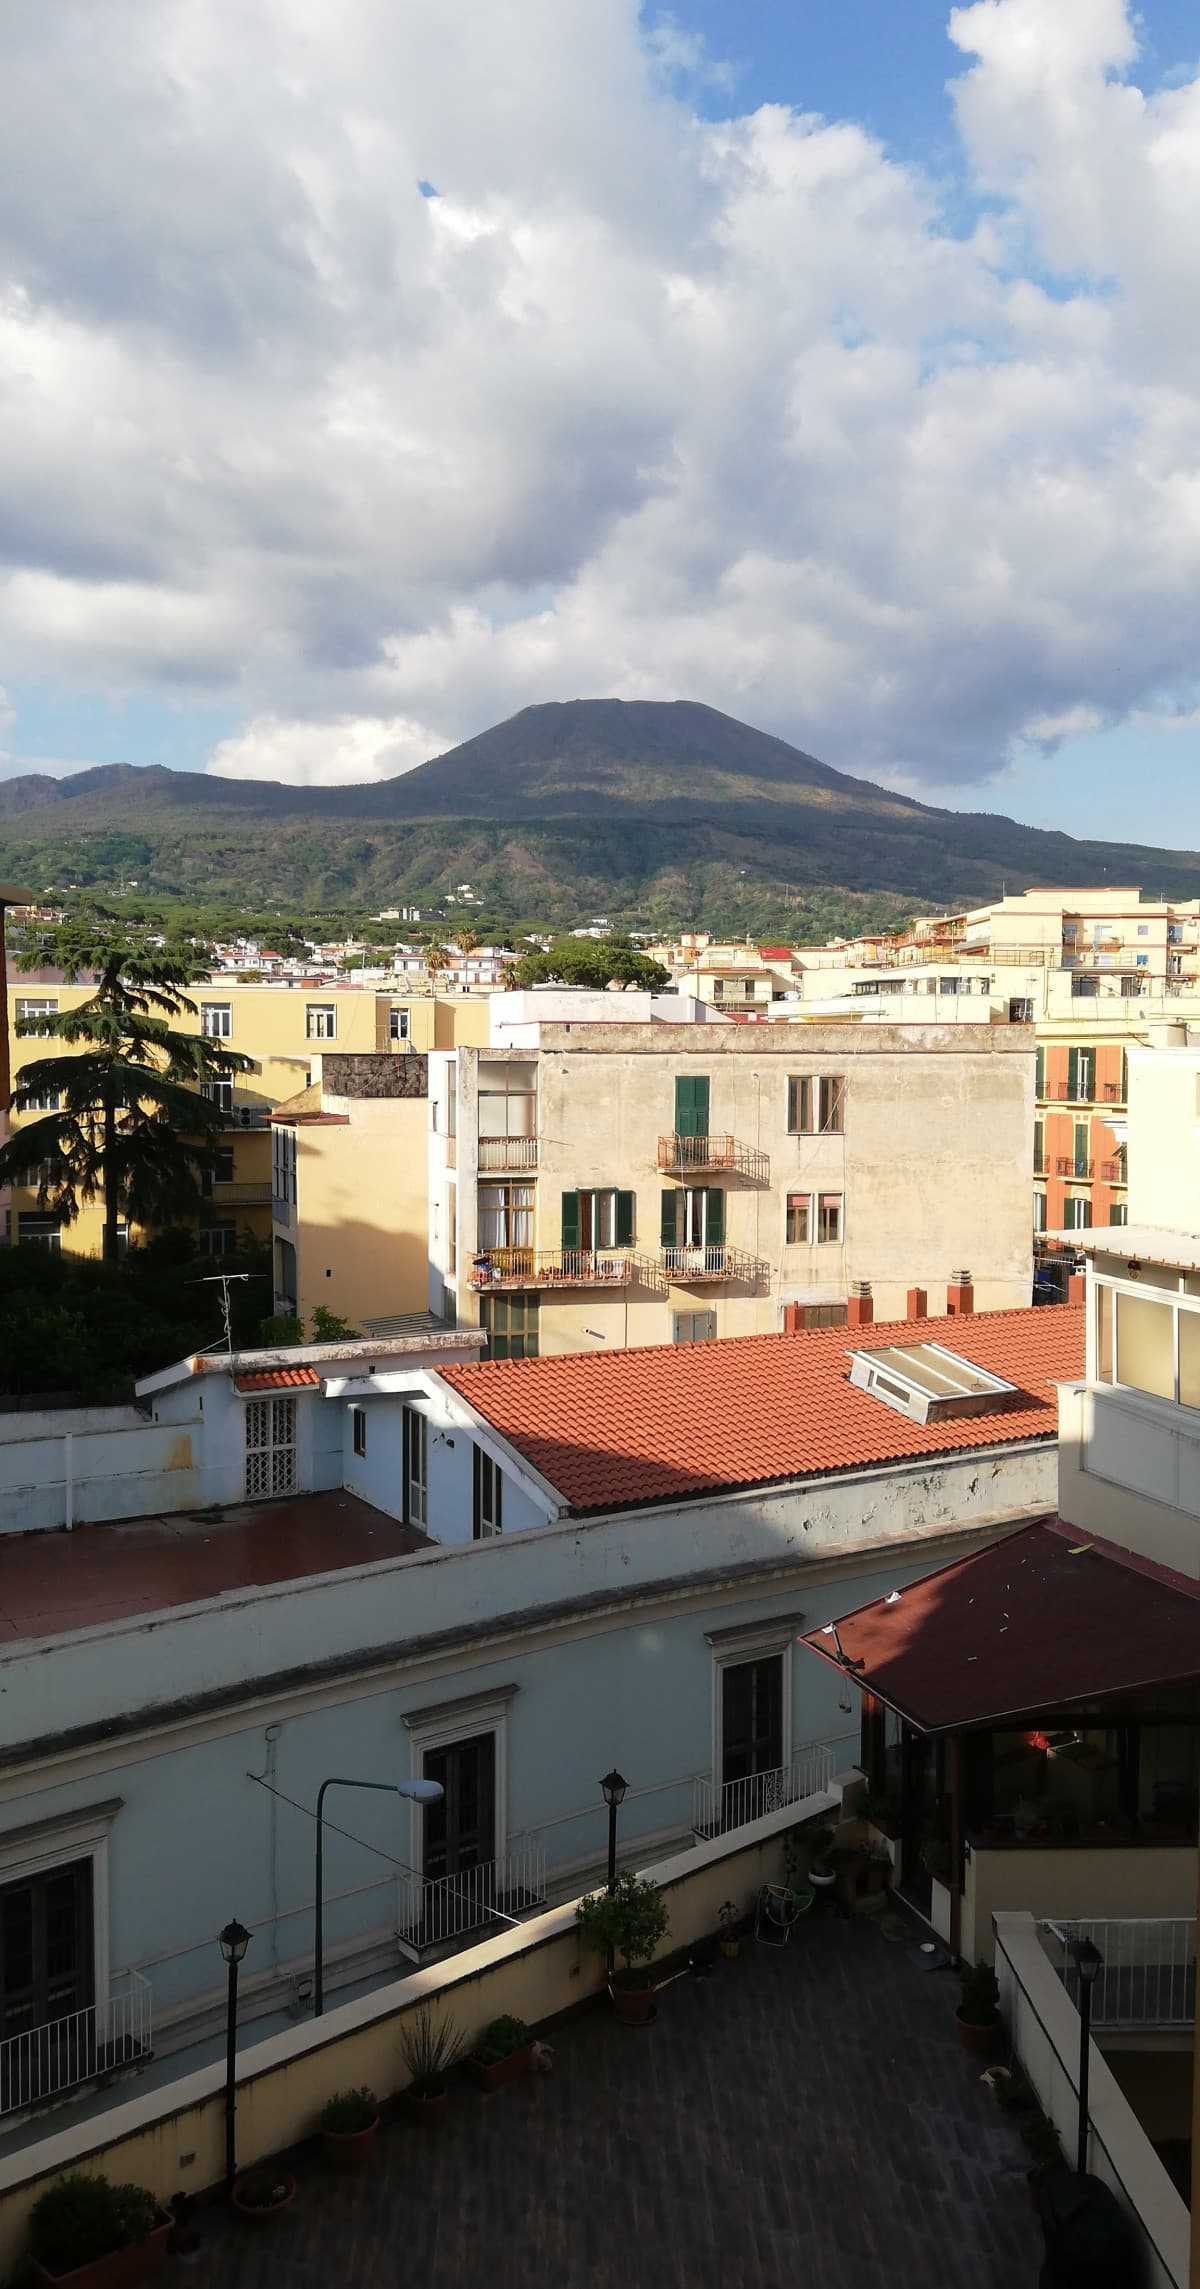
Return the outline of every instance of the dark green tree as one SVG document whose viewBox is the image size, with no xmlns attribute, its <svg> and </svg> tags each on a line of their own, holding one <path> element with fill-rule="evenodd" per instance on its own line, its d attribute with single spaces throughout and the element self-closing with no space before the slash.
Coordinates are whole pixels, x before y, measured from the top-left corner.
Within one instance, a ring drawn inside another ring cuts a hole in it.
<svg viewBox="0 0 1200 2289">
<path fill-rule="evenodd" d="M 670 987 L 670 972 L 635 949 L 627 939 L 613 938 L 597 940 L 567 937 L 557 940 L 548 951 L 529 954 L 511 964 L 511 983 L 520 989 L 548 982 L 603 990 L 612 983 L 654 991 Z"/>
<path fill-rule="evenodd" d="M 217 1103 L 199 1093 L 203 1085 L 248 1069 L 251 1061 L 214 1040 L 180 1031 L 171 1021 L 197 1012 L 183 988 L 208 976 L 194 956 L 178 946 L 168 950 L 138 943 L 102 913 L 83 913 L 22 955 L 19 966 L 26 970 L 52 963 L 69 982 L 90 976 L 96 989 L 79 1007 L 17 1026 L 22 1035 L 46 1033 L 73 1047 L 35 1060 L 23 1067 L 13 1093 L 13 1109 L 24 1114 L 55 1095 L 59 1106 L 20 1128 L 0 1149 L 0 1184 L 18 1182 L 39 1169 L 38 1202 L 70 1224 L 85 1203 L 104 1198 L 104 1261 L 117 1262 L 119 1219 L 145 1226 L 165 1224 L 196 1213 L 200 1200 L 199 1175 L 215 1166 L 214 1140 L 226 1123 Z"/>
</svg>

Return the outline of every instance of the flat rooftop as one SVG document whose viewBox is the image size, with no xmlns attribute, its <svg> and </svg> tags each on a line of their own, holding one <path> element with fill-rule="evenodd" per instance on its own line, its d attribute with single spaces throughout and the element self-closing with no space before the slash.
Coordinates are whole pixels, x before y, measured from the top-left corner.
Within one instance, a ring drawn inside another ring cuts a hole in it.
<svg viewBox="0 0 1200 2289">
<path fill-rule="evenodd" d="M 330 1490 L 217 1510 L 166 1514 L 127 1523 L 0 1537 L 0 1645 L 80 1631 L 249 1588 L 267 1586 L 382 1561 L 428 1547 L 427 1538 L 343 1490 Z"/>
</svg>

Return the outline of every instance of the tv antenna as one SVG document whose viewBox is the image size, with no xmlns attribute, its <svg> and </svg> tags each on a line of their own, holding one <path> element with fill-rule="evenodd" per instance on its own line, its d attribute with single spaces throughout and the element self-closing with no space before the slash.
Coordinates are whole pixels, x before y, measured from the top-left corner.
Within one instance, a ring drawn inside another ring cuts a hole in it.
<svg viewBox="0 0 1200 2289">
<path fill-rule="evenodd" d="M 221 1305 L 224 1335 L 227 1354 L 232 1356 L 231 1308 L 230 1289 L 232 1284 L 246 1282 L 257 1275 L 242 1272 L 203 1276 L 197 1284 L 215 1284 L 221 1289 Z"/>
</svg>

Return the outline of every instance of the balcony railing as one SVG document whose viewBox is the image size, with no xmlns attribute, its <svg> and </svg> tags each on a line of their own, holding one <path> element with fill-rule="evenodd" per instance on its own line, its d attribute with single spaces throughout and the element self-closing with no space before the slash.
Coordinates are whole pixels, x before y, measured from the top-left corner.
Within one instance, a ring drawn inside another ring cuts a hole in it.
<svg viewBox="0 0 1200 2289">
<path fill-rule="evenodd" d="M 1092 1992 L 1092 2025 L 1097 2029 L 1123 2030 L 1175 2029 L 1194 2025 L 1196 1996 L 1196 1918 L 1044 1920 L 1039 1931 L 1072 2000 L 1078 2006 L 1078 1973 L 1070 1950 L 1076 1940 L 1090 1939 L 1103 1957 Z"/>
<path fill-rule="evenodd" d="M 712 1836 L 746 1824 L 829 1787 L 834 1767 L 833 1750 L 821 1744 L 809 1744 L 797 1751 L 788 1765 L 722 1784 L 701 1775 L 695 1781 L 693 1828 L 698 1837 Z"/>
<path fill-rule="evenodd" d="M 1099 1172 L 1102 1180 L 1111 1184 L 1125 1185 L 1127 1178 L 1125 1163 L 1119 1159 L 1108 1159 L 1100 1161 Z"/>
<path fill-rule="evenodd" d="M 1124 1102 L 1124 1092 L 1121 1082 L 1111 1081 L 1104 1082 L 1104 1096 L 1107 1101 L 1114 1102 Z"/>
<path fill-rule="evenodd" d="M 17 2112 L 66 2093 L 95 2078 L 150 2059 L 152 2044 L 151 1987 L 142 1975 L 132 1970 L 111 1989 L 107 2003 L 87 2007 L 61 2019 L 12 2035 L 0 2042 L 0 2116 Z"/>
<path fill-rule="evenodd" d="M 739 1176 L 757 1183 L 768 1183 L 770 1178 L 770 1156 L 727 1135 L 684 1136 L 673 1133 L 658 1137 L 658 1169 L 667 1174 L 691 1175 L 706 1172 L 722 1172 Z"/>
<path fill-rule="evenodd" d="M 478 1166 L 480 1173 L 535 1170 L 538 1162 L 538 1141 L 535 1137 L 499 1138 L 481 1138 L 478 1147 Z"/>
<path fill-rule="evenodd" d="M 1094 1089 L 1084 1088 L 1078 1082 L 1073 1086 L 1067 1081 L 1050 1082 L 1045 1089 L 1044 1096 L 1046 1100 L 1072 1102 L 1086 1105 L 1095 1101 Z"/>
<path fill-rule="evenodd" d="M 755 1259 L 738 1249 L 720 1244 L 709 1246 L 677 1246 L 661 1249 L 658 1266 L 669 1282 L 686 1285 L 722 1282 L 749 1282 L 757 1279 L 760 1267 Z"/>
<path fill-rule="evenodd" d="M 496 1248 L 481 1252 L 473 1261 L 468 1284 L 475 1291 L 561 1287 L 628 1286 L 634 1275 L 635 1259 L 629 1250 Z"/>
<path fill-rule="evenodd" d="M 259 1181 L 239 1180 L 224 1182 L 215 1179 L 212 1191 L 205 1195 L 205 1204 L 216 1211 L 229 1206 L 266 1206 L 272 1202 L 272 1188 L 270 1179 L 265 1177 Z"/>
<path fill-rule="evenodd" d="M 400 1878 L 397 1936 L 402 1950 L 418 1959 L 425 1950 L 472 1942 L 490 1927 L 514 1924 L 546 1904 L 545 1848 L 529 1841 L 510 1854 L 437 1879 L 425 1880 L 415 1873 Z"/>
<path fill-rule="evenodd" d="M 1094 1172 L 1094 1163 L 1090 1161 L 1079 1161 L 1070 1156 L 1057 1156 L 1055 1165 L 1056 1174 L 1060 1177 L 1081 1181 L 1090 1180 Z"/>
</svg>

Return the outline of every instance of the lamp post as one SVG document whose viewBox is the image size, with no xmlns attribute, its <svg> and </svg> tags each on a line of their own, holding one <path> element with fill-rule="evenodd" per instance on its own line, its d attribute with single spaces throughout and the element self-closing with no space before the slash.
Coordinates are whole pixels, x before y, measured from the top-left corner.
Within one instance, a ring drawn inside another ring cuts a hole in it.
<svg viewBox="0 0 1200 2289">
<path fill-rule="evenodd" d="M 419 1779 L 403 1783 L 385 1783 L 341 1776 L 332 1776 L 321 1783 L 318 1793 L 316 1823 L 314 1951 L 314 2016 L 322 2016 L 324 1992 L 323 1971 L 323 1818 L 325 1794 L 330 1786 L 342 1786 L 388 1792 L 426 1806 L 444 1797 L 443 1784 L 431 1780 Z"/>
<path fill-rule="evenodd" d="M 1080 2021 L 1079 2106 L 1076 2168 L 1079 2175 L 1086 2175 L 1089 2125 L 1089 2092 L 1090 2036 L 1092 1993 L 1096 1978 L 1103 1962 L 1102 1953 L 1088 1937 L 1070 1942 L 1070 1952 L 1075 1964 L 1078 1980 Z"/>
<path fill-rule="evenodd" d="M 616 1876 L 617 1811 L 626 1793 L 628 1784 L 615 1766 L 601 1780 L 602 1793 L 608 1808 L 608 1858 L 607 1889 L 610 1897 L 615 1890 Z M 607 1951 L 607 1976 L 611 1987 L 615 1965 L 614 1951 L 611 1944 Z"/>
<path fill-rule="evenodd" d="M 236 2046 L 239 1967 L 249 1945 L 251 1933 L 235 1918 L 223 1928 L 219 1935 L 219 1945 L 228 1970 L 227 2005 L 227 2059 L 225 2105 L 225 2163 L 226 2179 L 231 2185 L 236 2174 L 235 2118 L 236 2112 Z"/>
</svg>

